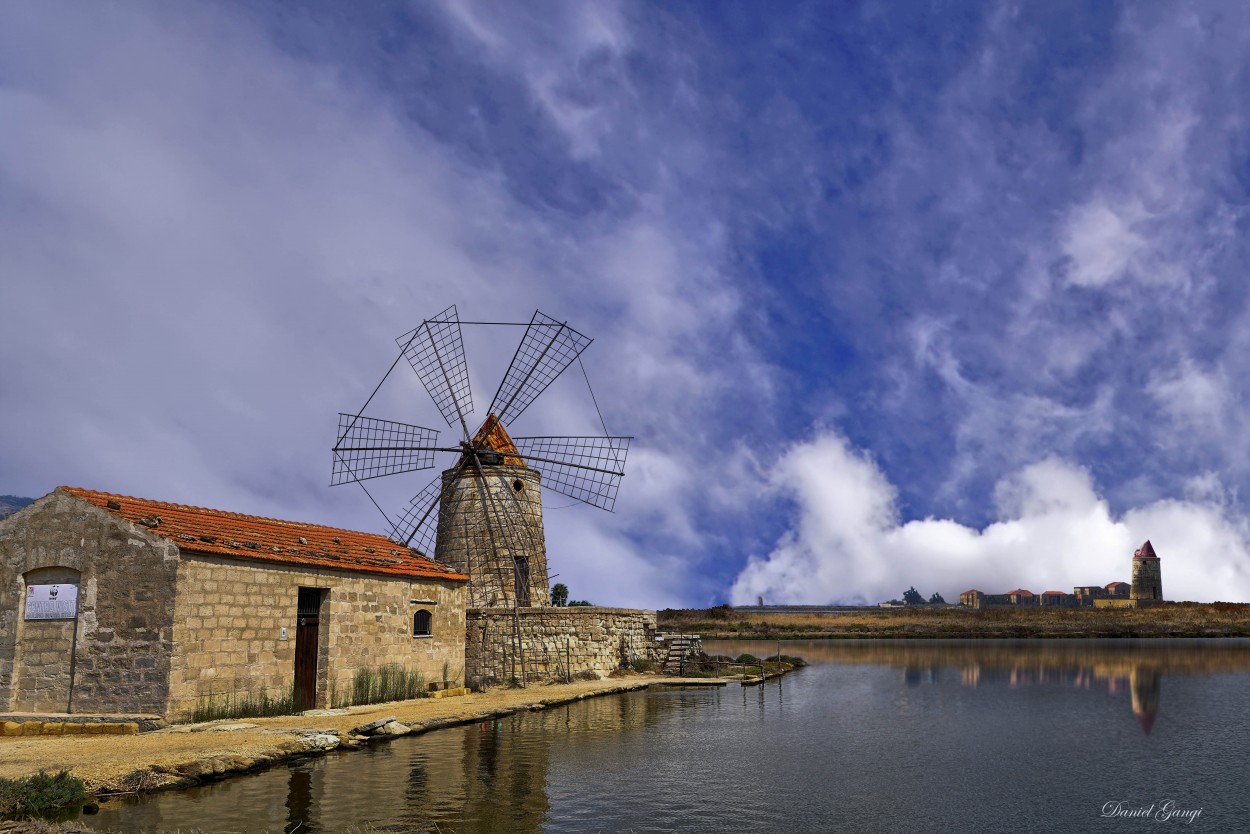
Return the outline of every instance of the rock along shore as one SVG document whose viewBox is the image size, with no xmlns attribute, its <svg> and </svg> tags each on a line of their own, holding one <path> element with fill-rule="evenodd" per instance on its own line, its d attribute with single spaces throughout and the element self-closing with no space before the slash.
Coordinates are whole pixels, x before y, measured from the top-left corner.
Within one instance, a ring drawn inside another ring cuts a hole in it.
<svg viewBox="0 0 1250 834">
<path fill-rule="evenodd" d="M 589 698 L 643 689 L 657 681 L 672 684 L 674 680 L 634 674 L 623 678 L 532 686 L 522 689 L 497 689 L 450 698 L 424 699 L 335 710 L 310 711 L 301 715 L 180 725 L 136 735 L 0 736 L 0 777 L 23 778 L 41 771 L 66 770 L 84 782 L 91 793 L 104 799 L 110 795 L 184 788 L 304 756 L 322 755 L 332 750 L 356 749 L 378 741 L 502 717 L 524 711 L 536 711 Z"/>
</svg>

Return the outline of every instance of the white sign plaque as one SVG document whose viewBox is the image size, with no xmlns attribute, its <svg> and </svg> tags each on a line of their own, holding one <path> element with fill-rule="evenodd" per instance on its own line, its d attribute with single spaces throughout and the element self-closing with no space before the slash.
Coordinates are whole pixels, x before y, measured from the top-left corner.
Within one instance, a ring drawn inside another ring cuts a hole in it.
<svg viewBox="0 0 1250 834">
<path fill-rule="evenodd" d="M 78 584 L 54 584 L 52 585 L 29 585 L 27 591 L 24 619 L 29 620 L 56 619 L 75 619 L 77 611 Z"/>
</svg>

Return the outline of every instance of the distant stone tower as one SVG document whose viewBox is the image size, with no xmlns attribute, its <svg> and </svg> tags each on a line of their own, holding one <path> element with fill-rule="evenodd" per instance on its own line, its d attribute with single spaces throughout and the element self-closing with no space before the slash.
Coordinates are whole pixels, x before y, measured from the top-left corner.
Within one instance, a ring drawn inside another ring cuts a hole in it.
<svg viewBox="0 0 1250 834">
<path fill-rule="evenodd" d="M 484 482 L 471 460 L 466 466 L 458 465 L 443 472 L 443 498 L 440 504 L 434 558 L 469 575 L 468 608 L 544 607 L 549 605 L 547 568 L 539 472 L 527 466 L 507 432 L 492 413 L 472 440 L 472 446 L 496 453 L 479 456 Z"/>
<path fill-rule="evenodd" d="M 1130 595 L 1135 604 L 1141 606 L 1155 604 L 1163 601 L 1160 561 L 1148 539 L 1135 553 L 1132 562 L 1132 579 Z"/>
</svg>

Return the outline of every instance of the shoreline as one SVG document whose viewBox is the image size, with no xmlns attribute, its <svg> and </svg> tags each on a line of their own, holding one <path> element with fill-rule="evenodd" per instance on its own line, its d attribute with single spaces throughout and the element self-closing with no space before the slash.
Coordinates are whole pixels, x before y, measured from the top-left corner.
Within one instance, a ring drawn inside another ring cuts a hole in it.
<svg viewBox="0 0 1250 834">
<path fill-rule="evenodd" d="M 532 686 L 522 689 L 496 689 L 450 698 L 427 698 L 268 718 L 232 719 L 175 726 L 135 735 L 0 736 L 0 777 L 12 779 L 28 777 L 42 771 L 55 773 L 63 769 L 84 782 L 88 792 L 98 801 L 117 796 L 183 789 L 275 766 L 295 759 L 323 755 L 335 750 L 357 750 L 378 742 L 560 706 L 586 699 L 646 689 L 654 683 L 681 685 L 672 678 L 638 674 L 618 678 Z M 366 736 L 351 731 L 370 724 L 385 726 L 384 718 L 403 724 L 403 731 Z"/>
<path fill-rule="evenodd" d="M 667 609 L 658 613 L 659 630 L 695 634 L 704 639 L 730 640 L 885 639 L 1117 639 L 1250 637 L 1250 605 L 1226 603 L 1166 603 L 1156 607 L 1136 609 L 994 608 L 982 609 L 917 607 L 909 609 L 850 609 L 824 611 L 739 608 L 720 606 L 708 609 Z"/>
</svg>

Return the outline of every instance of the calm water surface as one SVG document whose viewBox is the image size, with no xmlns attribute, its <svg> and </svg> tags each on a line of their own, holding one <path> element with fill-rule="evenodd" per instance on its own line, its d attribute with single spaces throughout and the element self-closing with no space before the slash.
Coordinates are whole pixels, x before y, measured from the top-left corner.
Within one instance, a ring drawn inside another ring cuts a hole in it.
<svg viewBox="0 0 1250 834">
<path fill-rule="evenodd" d="M 764 687 L 638 692 L 398 740 L 363 752 L 336 754 L 204 787 L 127 803 L 109 803 L 87 823 L 112 831 L 340 832 L 345 830 L 470 832 L 971 831 L 1250 831 L 1250 727 L 1250 641 L 798 641 L 782 643 L 783 652 L 805 656 L 813 665 Z M 776 642 L 708 641 L 708 652 L 772 654 Z M 1151 816 L 1103 816 L 1151 809 Z"/>
</svg>

